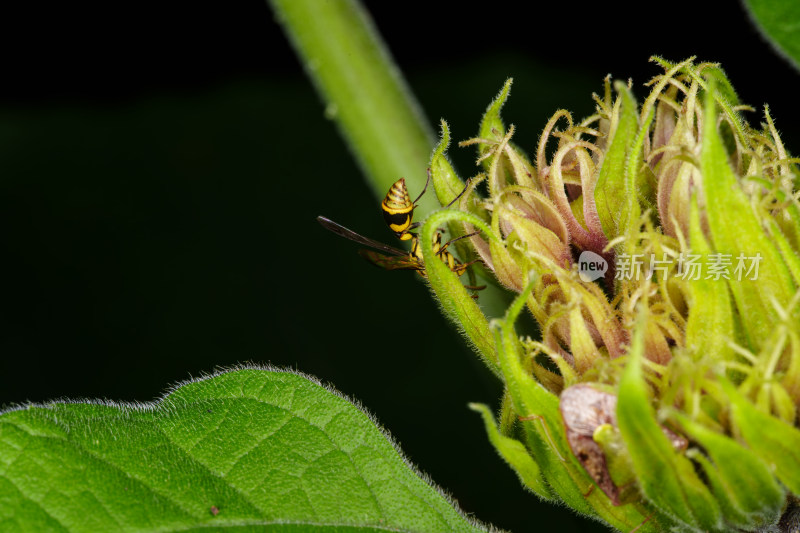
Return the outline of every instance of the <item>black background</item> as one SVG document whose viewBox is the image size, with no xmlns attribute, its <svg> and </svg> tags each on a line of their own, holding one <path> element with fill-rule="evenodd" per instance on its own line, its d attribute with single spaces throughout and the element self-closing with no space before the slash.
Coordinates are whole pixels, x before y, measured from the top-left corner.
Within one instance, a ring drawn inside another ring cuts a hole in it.
<svg viewBox="0 0 800 533">
<path fill-rule="evenodd" d="M 264 1 L 153 3 L 30 4 L 2 13 L 0 108 L 0 255 L 4 269 L 0 299 L 0 404 L 82 397 L 150 401 L 176 381 L 241 362 L 267 363 L 311 373 L 364 403 L 400 443 L 409 457 L 479 519 L 518 532 L 558 525 L 564 531 L 595 528 L 566 510 L 542 504 L 524 491 L 487 442 L 478 417 L 465 407 L 472 400 L 495 405 L 501 389 L 437 311 L 424 286 L 410 273 L 375 270 L 356 255 L 356 247 L 322 230 L 313 218 L 324 213 L 368 235 L 391 242 L 369 190 Z M 591 92 L 601 92 L 603 76 L 632 77 L 640 99 L 647 94 L 641 84 L 660 71 L 646 60 L 654 53 L 676 61 L 691 56 L 721 62 L 744 102 L 759 108 L 768 101 L 789 150 L 797 154 L 800 111 L 792 102 L 800 77 L 760 38 L 736 3 L 721 10 L 680 3 L 628 11 L 615 3 L 560 3 L 529 14 L 499 2 L 471 10 L 451 4 L 365 2 L 432 124 L 446 117 L 457 141 L 474 135 L 481 113 L 509 75 L 516 79 L 504 118 L 517 126 L 516 143 L 531 151 L 548 116 L 563 106 L 584 117 L 592 112 Z M 462 176 L 474 174 L 472 150 L 452 149 L 453 158 Z"/>
</svg>

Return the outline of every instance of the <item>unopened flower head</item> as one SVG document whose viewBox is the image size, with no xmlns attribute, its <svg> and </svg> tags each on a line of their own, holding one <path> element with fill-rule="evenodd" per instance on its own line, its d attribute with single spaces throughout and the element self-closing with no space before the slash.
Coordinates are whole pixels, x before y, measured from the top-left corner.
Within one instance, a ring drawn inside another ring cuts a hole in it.
<svg viewBox="0 0 800 533">
<path fill-rule="evenodd" d="M 654 57 L 663 71 L 649 82 L 638 105 L 632 84 L 606 79 L 593 115 L 580 120 L 564 109 L 552 114 L 530 156 L 513 143 L 515 127 L 503 125 L 499 112 L 510 91 L 510 80 L 485 114 L 478 137 L 460 143 L 478 148 L 480 171 L 447 217 L 452 229 L 471 236 L 461 252 L 479 257 L 496 282 L 518 295 L 508 313 L 491 328 L 469 295 L 434 273 L 430 283 L 446 310 L 459 322 L 478 351 L 504 380 L 507 392 L 498 423 L 481 407 L 493 443 L 527 486 L 543 498 L 557 500 L 623 530 L 659 531 L 674 527 L 702 531 L 754 531 L 774 526 L 796 508 L 800 487 L 800 431 L 797 426 L 800 389 L 800 213 L 796 163 L 782 143 L 767 107 L 757 128 L 742 119 L 746 110 L 718 65 L 690 60 L 675 64 Z M 432 161 L 434 183 L 443 205 L 458 191 L 457 178 L 443 155 L 450 135 L 444 123 L 444 138 Z M 526 308 L 540 328 L 538 338 L 518 337 L 513 321 Z M 476 192 L 482 182 L 487 195 Z"/>
</svg>

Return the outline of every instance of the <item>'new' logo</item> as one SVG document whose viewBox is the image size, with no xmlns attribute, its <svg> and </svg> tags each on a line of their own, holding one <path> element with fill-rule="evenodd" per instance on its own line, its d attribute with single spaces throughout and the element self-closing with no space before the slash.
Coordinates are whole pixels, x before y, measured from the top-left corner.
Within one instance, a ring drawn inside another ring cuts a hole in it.
<svg viewBox="0 0 800 533">
<path fill-rule="evenodd" d="M 589 282 L 594 281 L 602 277 L 608 270 L 608 264 L 604 258 L 594 252 L 588 251 L 583 251 L 580 255 L 578 261 L 578 267 L 579 275 L 582 281 Z"/>
</svg>

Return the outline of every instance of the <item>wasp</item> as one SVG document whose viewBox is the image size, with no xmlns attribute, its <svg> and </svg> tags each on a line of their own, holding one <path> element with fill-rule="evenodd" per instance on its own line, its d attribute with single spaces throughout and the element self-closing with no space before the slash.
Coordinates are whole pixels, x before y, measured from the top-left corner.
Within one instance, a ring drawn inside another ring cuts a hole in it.
<svg viewBox="0 0 800 533">
<path fill-rule="evenodd" d="M 428 178 L 422 191 L 415 201 L 411 202 L 404 178 L 399 179 L 390 188 L 381 205 L 381 209 L 385 220 L 391 231 L 394 232 L 398 239 L 405 241 L 413 238 L 414 234 L 409 231 L 419 226 L 419 223 L 413 223 L 413 212 L 417 204 L 426 191 L 430 180 L 430 172 Z"/>
<path fill-rule="evenodd" d="M 424 260 L 418 235 L 412 231 L 421 225 L 417 222 L 413 222 L 413 212 L 426 190 L 431 179 L 430 170 L 425 186 L 419 196 L 412 203 L 405 182 L 405 178 L 401 178 L 392 185 L 381 204 L 382 213 L 389 228 L 401 241 L 411 241 L 411 250 L 407 251 L 396 248 L 365 237 L 325 217 L 317 217 L 318 222 L 329 231 L 370 248 L 359 250 L 359 254 L 374 265 L 389 270 L 414 270 L 425 278 Z M 443 244 L 441 230 L 434 234 L 433 251 L 453 272 L 460 276 L 475 262 L 463 263 L 453 256 L 447 249 L 454 241 L 474 235 L 474 233 L 455 238 Z M 451 205 L 461 197 L 467 189 L 463 190 L 447 207 Z"/>
</svg>

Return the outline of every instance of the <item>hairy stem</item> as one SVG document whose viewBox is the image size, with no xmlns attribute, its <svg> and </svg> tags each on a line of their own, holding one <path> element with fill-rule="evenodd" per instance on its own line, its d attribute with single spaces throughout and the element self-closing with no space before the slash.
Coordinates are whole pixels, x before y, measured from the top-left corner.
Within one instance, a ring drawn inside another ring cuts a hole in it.
<svg viewBox="0 0 800 533">
<path fill-rule="evenodd" d="M 318 90 L 326 107 L 326 115 L 336 121 L 349 146 L 377 195 L 381 198 L 398 178 L 405 176 L 412 190 L 421 190 L 426 178 L 426 169 L 435 141 L 433 132 L 365 10 L 356 0 L 337 0 L 322 2 L 315 0 L 270 0 L 274 10 L 296 50 L 306 71 Z M 433 195 L 425 195 L 420 204 L 420 213 L 426 213 L 437 207 Z"/>
<path fill-rule="evenodd" d="M 279 20 L 290 39 L 307 73 L 317 88 L 326 106 L 326 115 L 336 121 L 347 143 L 379 199 L 399 177 L 405 177 L 411 191 L 421 191 L 426 179 L 426 171 L 435 143 L 435 136 L 421 109 L 391 57 L 366 11 L 357 0 L 269 0 Z M 482 306 L 489 316 L 502 316 L 508 300 L 501 289 L 490 286 L 481 295 Z M 427 194 L 420 201 L 417 213 L 424 215 L 439 207 L 433 194 Z"/>
</svg>

